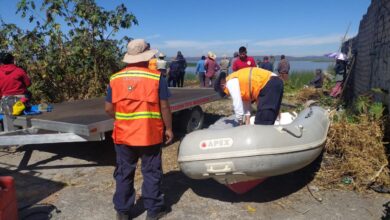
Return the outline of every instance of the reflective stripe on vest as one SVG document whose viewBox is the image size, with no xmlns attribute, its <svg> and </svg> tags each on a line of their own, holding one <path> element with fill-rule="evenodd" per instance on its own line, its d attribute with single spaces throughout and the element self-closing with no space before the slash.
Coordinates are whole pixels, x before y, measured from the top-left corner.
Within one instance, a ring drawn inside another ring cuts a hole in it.
<svg viewBox="0 0 390 220">
<path fill-rule="evenodd" d="M 114 74 L 115 75 L 111 76 L 110 81 L 111 81 L 118 78 L 125 77 L 143 77 L 151 79 L 158 80 L 160 79 L 160 74 L 157 74 L 144 71 L 134 70 L 126 70 L 128 71 L 124 71 Z"/>
<path fill-rule="evenodd" d="M 161 113 L 159 112 L 149 112 L 145 111 L 143 112 L 125 113 L 116 112 L 115 114 L 115 118 L 119 120 L 134 120 L 144 118 L 148 118 L 161 119 Z"/>
<path fill-rule="evenodd" d="M 239 70 L 230 74 L 226 79 L 226 81 L 227 81 L 234 78 L 238 78 L 239 82 L 241 96 L 243 100 L 248 101 L 257 101 L 258 96 L 260 92 L 264 87 L 267 83 L 271 77 L 272 72 L 260 68 L 252 67 L 248 67 Z M 228 90 L 226 87 L 223 91 L 227 94 L 229 94 Z"/>
</svg>

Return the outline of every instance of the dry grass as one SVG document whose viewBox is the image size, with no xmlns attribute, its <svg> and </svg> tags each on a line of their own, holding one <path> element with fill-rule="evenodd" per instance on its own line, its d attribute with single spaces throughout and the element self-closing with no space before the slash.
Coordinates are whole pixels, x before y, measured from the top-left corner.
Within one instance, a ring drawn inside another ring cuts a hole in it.
<svg viewBox="0 0 390 220">
<path fill-rule="evenodd" d="M 377 185 L 390 186 L 390 180 L 388 164 L 384 143 L 382 142 L 384 133 L 381 121 L 371 121 L 367 115 L 359 115 L 359 123 L 349 123 L 345 118 L 332 124 L 328 133 L 328 139 L 325 147 L 325 151 L 321 167 L 314 180 L 316 184 L 325 188 L 347 188 L 359 191 L 363 191 L 372 185 Z M 342 182 L 347 178 L 353 182 Z"/>
<path fill-rule="evenodd" d="M 309 88 L 302 88 L 302 89 L 295 92 L 289 93 L 285 93 L 283 98 L 283 102 L 286 103 L 297 105 L 299 106 L 304 104 L 305 103 L 310 100 L 321 100 L 324 95 L 325 91 L 324 91 L 321 89 L 316 89 L 312 87 L 307 87 Z"/>
<path fill-rule="evenodd" d="M 304 103 L 309 100 L 318 100 L 323 96 L 322 91 L 321 89 L 317 89 L 312 87 L 307 87 L 309 88 L 305 88 L 301 89 L 295 97 L 297 102 Z"/>
<path fill-rule="evenodd" d="M 388 163 L 388 156 L 386 153 L 386 148 L 383 142 L 384 136 L 384 131 L 383 120 L 376 120 L 365 114 L 354 116 L 344 111 L 342 113 L 338 113 L 331 118 L 332 122 L 328 133 L 328 137 L 324 152 L 323 159 L 320 170 L 316 174 L 314 181 L 317 185 L 326 188 L 346 188 L 358 191 L 364 191 L 371 186 L 383 186 L 390 187 L 390 179 Z M 302 104 L 309 100 L 317 100 L 320 104 L 324 105 L 328 108 L 336 105 L 337 100 L 324 96 L 325 91 L 308 87 L 302 89 L 293 95 L 293 101 L 297 104 Z M 352 116 L 356 119 L 351 120 Z"/>
</svg>

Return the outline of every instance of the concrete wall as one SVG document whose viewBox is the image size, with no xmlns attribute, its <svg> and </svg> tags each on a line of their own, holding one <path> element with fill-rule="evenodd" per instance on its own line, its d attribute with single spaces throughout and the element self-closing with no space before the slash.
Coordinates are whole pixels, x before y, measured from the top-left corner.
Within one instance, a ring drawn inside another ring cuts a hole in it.
<svg viewBox="0 0 390 220">
<path fill-rule="evenodd" d="M 352 69 L 351 74 L 346 86 L 345 97 L 348 100 L 354 99 L 358 96 L 372 91 L 372 88 L 377 88 L 381 89 L 383 93 L 375 93 L 375 97 L 377 101 L 382 101 L 389 106 L 390 102 L 390 98 L 389 94 L 390 88 L 390 0 L 372 0 L 371 4 L 360 22 L 359 31 L 358 35 L 344 44 L 342 50 L 347 53 L 354 53 L 356 58 L 355 63 Z"/>
</svg>

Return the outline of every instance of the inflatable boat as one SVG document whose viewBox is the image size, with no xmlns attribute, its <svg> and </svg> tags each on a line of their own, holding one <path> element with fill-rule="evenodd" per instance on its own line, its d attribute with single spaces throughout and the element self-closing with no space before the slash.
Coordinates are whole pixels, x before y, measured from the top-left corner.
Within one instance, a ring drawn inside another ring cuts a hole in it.
<svg viewBox="0 0 390 220">
<path fill-rule="evenodd" d="M 284 174 L 297 170 L 306 166 L 316 159 L 320 154 L 325 143 L 330 122 L 328 111 L 320 107 L 314 106 L 305 109 L 286 124 L 280 123 L 272 126 L 262 125 L 251 125 L 235 126 L 233 116 L 221 119 L 207 129 L 195 131 L 186 135 L 179 146 L 178 161 L 182 172 L 189 177 L 195 179 L 201 179 L 212 178 L 222 184 L 227 185 L 230 189 L 239 194 L 247 192 L 268 177 Z M 286 121 L 284 115 L 281 121 Z"/>
</svg>

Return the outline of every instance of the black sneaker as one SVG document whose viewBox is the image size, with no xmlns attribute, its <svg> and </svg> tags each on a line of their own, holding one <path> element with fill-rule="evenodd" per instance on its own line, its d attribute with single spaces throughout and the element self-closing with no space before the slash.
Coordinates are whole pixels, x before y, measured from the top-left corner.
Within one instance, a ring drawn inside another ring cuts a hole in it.
<svg viewBox="0 0 390 220">
<path fill-rule="evenodd" d="M 157 220 L 163 217 L 168 213 L 167 209 L 163 208 L 165 209 L 162 210 L 158 213 L 154 215 L 151 215 L 147 214 L 146 219 L 147 220 Z"/>
<path fill-rule="evenodd" d="M 128 215 L 123 213 L 117 212 L 116 216 L 116 220 L 131 220 L 132 218 Z"/>
</svg>

